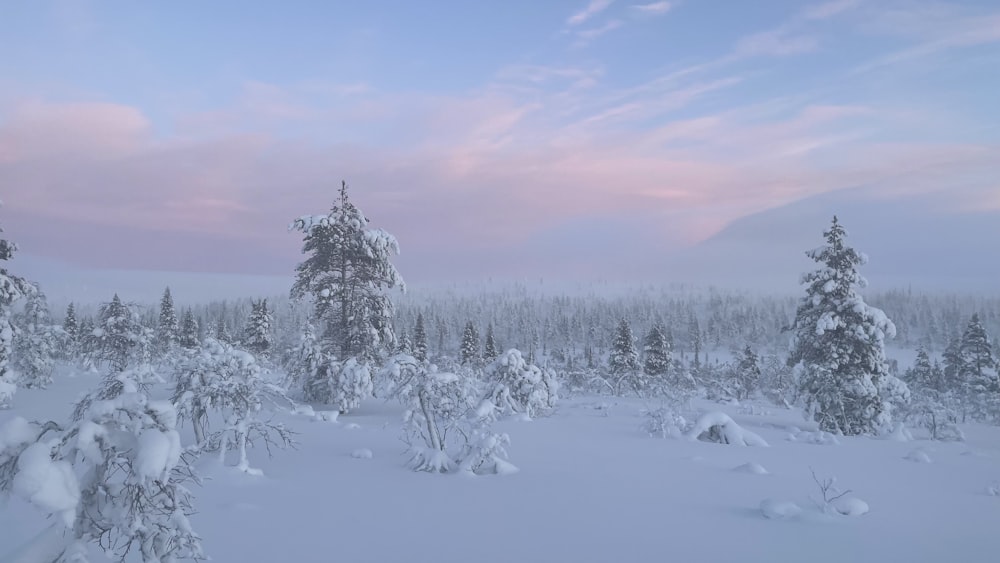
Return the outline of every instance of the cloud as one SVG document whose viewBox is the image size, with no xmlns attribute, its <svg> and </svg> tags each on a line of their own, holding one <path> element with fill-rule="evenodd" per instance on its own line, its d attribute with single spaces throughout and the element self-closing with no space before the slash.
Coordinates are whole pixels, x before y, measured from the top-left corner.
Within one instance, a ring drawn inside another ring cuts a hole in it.
<svg viewBox="0 0 1000 563">
<path fill-rule="evenodd" d="M 671 10 L 674 5 L 668 1 L 659 1 L 645 4 L 636 4 L 631 6 L 632 10 L 640 14 L 652 16 L 665 14 Z"/>
<path fill-rule="evenodd" d="M 620 20 L 611 20 L 598 27 L 578 30 L 575 34 L 576 40 L 573 46 L 578 47 L 585 46 L 595 39 L 622 27 L 624 23 Z"/>
<path fill-rule="evenodd" d="M 753 34 L 742 38 L 736 45 L 732 56 L 736 58 L 742 58 L 762 56 L 784 56 L 801 54 L 813 51 L 817 48 L 819 43 L 817 37 L 790 32 L 784 29 L 778 29 Z"/>
<path fill-rule="evenodd" d="M 570 16 L 565 23 L 569 26 L 577 26 L 582 24 L 590 19 L 606 10 L 612 4 L 614 0 L 591 0 L 586 7 Z"/>
<path fill-rule="evenodd" d="M 936 25 L 929 28 L 919 20 L 909 20 L 909 27 L 895 28 L 897 33 L 904 30 L 927 37 L 926 39 L 912 46 L 885 54 L 858 66 L 854 69 L 855 73 L 867 72 L 952 50 L 1000 42 L 1000 12 L 986 16 L 950 18 L 939 20 Z"/>
<path fill-rule="evenodd" d="M 806 20 L 825 20 L 857 7 L 861 2 L 861 0 L 832 0 L 830 1 L 805 8 L 801 14 L 801 17 Z"/>
<path fill-rule="evenodd" d="M 814 194 L 865 184 L 877 185 L 889 197 L 904 197 L 915 190 L 946 190 L 960 182 L 992 206 L 1000 153 L 997 147 L 888 145 L 866 141 L 866 127 L 878 126 L 879 110 L 865 106 L 810 105 L 789 116 L 764 119 L 751 107 L 684 120 L 674 119 L 659 127 L 629 127 L 688 104 L 711 84 L 649 84 L 629 92 L 624 103 L 579 108 L 576 120 L 551 121 L 563 94 L 485 89 L 451 97 L 375 96 L 378 104 L 398 105 L 367 119 L 368 127 L 380 128 L 406 113 L 411 131 L 394 130 L 395 134 L 420 141 L 400 146 L 294 140 L 266 134 L 219 131 L 198 137 L 155 137 L 149 131 L 148 119 L 135 107 L 98 104 L 36 104 L 12 109 L 0 124 L 0 146 L 8 150 L 0 165 L 0 184 L 5 186 L 4 222 L 9 234 L 29 252 L 105 267 L 284 274 L 298 261 L 299 240 L 284 229 L 293 216 L 326 210 L 341 177 L 349 180 L 356 200 L 375 222 L 398 235 L 405 251 L 399 262 L 414 278 L 472 276 L 478 267 L 482 275 L 529 272 L 528 264 L 560 263 L 565 271 L 586 271 L 590 253 L 578 247 L 538 249 L 534 242 L 555 240 L 590 220 L 609 225 L 629 224 L 622 218 L 641 217 L 636 230 L 621 237 L 642 236 L 636 252 L 657 254 L 702 240 L 739 217 Z M 533 68 L 500 73 L 523 80 L 576 82 L 581 74 Z M 339 129 L 338 116 L 327 116 L 313 127 Z"/>
</svg>

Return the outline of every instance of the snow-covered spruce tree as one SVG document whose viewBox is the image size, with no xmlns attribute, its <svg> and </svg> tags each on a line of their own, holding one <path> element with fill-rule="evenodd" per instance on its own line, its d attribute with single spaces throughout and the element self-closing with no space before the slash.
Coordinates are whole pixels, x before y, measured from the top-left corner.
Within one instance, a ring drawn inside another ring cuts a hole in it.
<svg viewBox="0 0 1000 563">
<path fill-rule="evenodd" d="M 614 395 L 622 396 L 627 388 L 640 394 L 644 391 L 646 384 L 644 375 L 640 369 L 639 362 L 634 339 L 630 324 L 626 318 L 622 318 L 619 323 L 612 343 L 609 361 L 610 375 L 609 385 Z"/>
<path fill-rule="evenodd" d="M 197 351 L 186 358 L 179 368 L 173 399 L 180 415 L 191 420 L 200 451 L 217 451 L 222 461 L 230 449 L 239 453 L 236 466 L 239 470 L 259 476 L 260 471 L 249 466 L 247 448 L 258 438 L 268 445 L 275 444 L 286 446 L 292 444 L 290 432 L 282 425 L 259 419 L 265 401 L 275 404 L 279 402 L 289 403 L 283 389 L 264 380 L 265 373 L 253 355 L 211 338 L 206 338 Z M 210 414 L 213 410 L 222 415 L 223 426 L 213 432 L 210 427 Z"/>
<path fill-rule="evenodd" d="M 413 356 L 418 360 L 422 362 L 428 360 L 428 345 L 426 329 L 424 322 L 424 318 L 422 313 L 418 313 L 415 323 L 414 329 Z"/>
<path fill-rule="evenodd" d="M 973 314 L 963 332 L 959 349 L 959 365 L 957 377 L 961 384 L 962 398 L 973 417 L 981 421 L 1000 421 L 1000 379 L 997 360 L 993 354 L 989 335 L 982 324 L 978 314 Z"/>
<path fill-rule="evenodd" d="M 466 325 L 463 334 L 460 351 L 461 355 L 461 363 L 464 365 L 472 365 L 478 363 L 481 359 L 480 350 L 479 333 L 472 321 L 468 321 Z"/>
<path fill-rule="evenodd" d="M 18 329 L 14 342 L 14 366 L 19 375 L 19 384 L 26 388 L 46 388 L 51 382 L 56 356 L 60 348 L 65 346 L 64 332 L 52 322 L 44 293 L 36 286 L 35 291 L 27 300 L 23 312 L 15 318 Z"/>
<path fill-rule="evenodd" d="M 651 390 L 658 394 L 669 393 L 669 388 L 668 376 L 672 360 L 670 348 L 667 341 L 665 328 L 657 322 L 649 330 L 645 337 L 643 345 L 643 372 L 649 382 Z"/>
<path fill-rule="evenodd" d="M 474 379 L 448 372 L 439 372 L 435 366 L 406 355 L 396 355 L 387 362 L 379 379 L 395 382 L 391 393 L 400 399 L 408 409 L 404 416 L 404 439 L 408 445 L 411 456 L 410 465 L 416 471 L 443 473 L 459 470 L 477 474 L 498 474 L 514 472 L 516 468 L 508 462 L 505 448 L 509 443 L 509 436 L 492 431 L 492 424 L 495 420 L 496 408 L 489 398 L 479 399 L 479 390 Z"/>
<path fill-rule="evenodd" d="M 116 293 L 110 302 L 102 304 L 99 311 L 97 324 L 88 336 L 89 352 L 94 366 L 104 365 L 113 372 L 123 371 L 131 362 L 143 337 L 143 327 L 138 313 L 132 305 L 125 305 Z"/>
<path fill-rule="evenodd" d="M 558 398 L 559 385 L 554 372 L 545 368 L 541 368 L 526 361 L 519 350 L 511 349 L 499 356 L 487 369 L 488 379 L 493 387 L 487 390 L 488 397 L 498 409 L 498 414 L 519 413 L 532 418 L 550 413 L 554 408 Z"/>
<path fill-rule="evenodd" d="M 904 380 L 912 394 L 911 402 L 907 409 L 909 419 L 929 431 L 932 440 L 961 440 L 965 438 L 957 425 L 959 418 L 957 398 L 960 394 L 944 388 L 944 376 L 941 368 L 936 362 L 932 363 L 926 350 L 922 347 L 918 349 L 914 365 L 904 373 Z"/>
<path fill-rule="evenodd" d="M 217 341 L 229 344 L 233 344 L 233 338 L 230 332 L 228 325 L 224 318 L 219 318 L 215 323 L 214 329 L 212 332 Z"/>
<path fill-rule="evenodd" d="M 760 359 L 748 343 L 736 357 L 734 365 L 730 373 L 732 379 L 731 387 L 737 400 L 744 400 L 748 399 L 758 390 L 762 374 L 760 364 Z"/>
<path fill-rule="evenodd" d="M 54 422 L 30 423 L 21 418 L 11 419 L 0 431 L 0 491 L 16 494 L 55 518 L 50 534 L 40 534 L 31 546 L 32 553 L 44 554 L 44 561 L 86 562 L 86 543 L 93 543 L 125 560 L 128 553 L 135 553 L 146 563 L 204 559 L 199 536 L 194 532 L 187 517 L 194 512 L 191 494 L 183 484 L 195 476 L 184 457 L 176 427 L 177 414 L 170 402 L 149 400 L 131 369 L 109 373 L 99 394 L 107 398 L 90 401 L 82 414 L 66 427 Z"/>
<path fill-rule="evenodd" d="M 390 260 L 400 251 L 395 237 L 380 229 L 369 229 L 367 217 L 348 199 L 346 183 L 342 183 L 338 198 L 328 215 L 300 217 L 289 227 L 304 234 L 303 254 L 308 256 L 296 269 L 296 280 L 291 291 L 292 298 L 312 297 L 314 309 L 312 319 L 323 330 L 320 340 L 326 354 L 336 359 L 339 365 L 326 367 L 315 374 L 319 381 L 306 386 L 318 390 L 325 387 L 331 394 L 319 400 L 339 405 L 342 411 L 352 408 L 373 389 L 370 364 L 393 349 L 395 341 L 392 325 L 393 305 L 386 290 L 398 287 L 405 290 L 403 280 Z"/>
<path fill-rule="evenodd" d="M 268 308 L 266 299 L 252 302 L 252 311 L 246 326 L 244 336 L 244 346 L 252 353 L 261 358 L 267 358 L 273 345 L 273 317 Z"/>
<path fill-rule="evenodd" d="M 319 371 L 328 365 L 328 361 L 311 322 L 306 322 L 298 341 L 291 353 L 287 367 L 287 378 L 284 384 L 289 393 L 294 396 L 300 397 L 307 401 L 311 401 L 315 398 L 309 386 L 317 381 L 325 381 L 325 376 L 320 376 Z M 320 393 L 325 395 L 326 391 Z"/>
<path fill-rule="evenodd" d="M 198 321 L 191 310 L 187 309 L 183 314 L 180 331 L 178 339 L 178 344 L 183 348 L 187 350 L 193 350 L 198 348 L 200 342 L 199 331 L 200 329 Z"/>
<path fill-rule="evenodd" d="M 788 362 L 790 366 L 800 366 L 798 385 L 800 397 L 805 400 L 807 411 L 824 431 L 846 435 L 873 434 L 891 423 L 891 397 L 906 398 L 905 384 L 889 374 L 884 353 L 884 338 L 895 336 L 895 326 L 881 310 L 867 305 L 855 289 L 867 285 L 857 268 L 867 262 L 867 257 L 845 244 L 846 232 L 835 216 L 830 228 L 824 233 L 827 244 L 806 253 L 822 267 L 802 276 L 802 284 L 806 286 L 806 296 L 800 301 L 792 327 L 795 333 Z"/>
<path fill-rule="evenodd" d="M 70 303 L 67 307 L 62 326 L 66 341 L 66 345 L 61 357 L 65 359 L 73 359 L 79 351 L 80 329 L 76 316 L 74 303 Z"/>
<path fill-rule="evenodd" d="M 15 373 L 10 366 L 15 330 L 10 321 L 11 308 L 14 303 L 34 292 L 34 287 L 24 279 L 10 273 L 2 264 L 12 258 L 17 249 L 17 245 L 0 237 L 0 409 L 9 407 L 17 388 Z M 0 227 L 0 233 L 4 232 Z"/>
<path fill-rule="evenodd" d="M 164 291 L 161 301 L 155 339 L 157 352 L 161 355 L 167 355 L 178 342 L 180 334 L 180 325 L 175 310 L 171 292 L 168 286 Z"/>
<path fill-rule="evenodd" d="M 490 362 L 494 361 L 499 356 L 500 351 L 495 338 L 493 325 L 491 322 L 488 326 L 484 344 L 483 357 L 484 361 Z"/>
</svg>

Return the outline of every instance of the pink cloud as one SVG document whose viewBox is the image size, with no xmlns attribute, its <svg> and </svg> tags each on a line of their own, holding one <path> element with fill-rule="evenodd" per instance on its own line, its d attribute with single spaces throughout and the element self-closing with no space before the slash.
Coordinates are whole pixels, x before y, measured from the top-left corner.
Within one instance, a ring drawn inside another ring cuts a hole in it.
<svg viewBox="0 0 1000 563">
<path fill-rule="evenodd" d="M 12 237 L 31 251 L 106 266 L 287 274 L 298 259 L 299 240 L 284 229 L 293 217 L 327 210 L 341 178 L 349 180 L 354 198 L 378 225 L 400 237 L 404 262 L 421 276 L 475 263 L 497 270 L 524 268 L 521 258 L 544 262 L 587 263 L 592 257 L 585 248 L 538 246 L 539 242 L 567 225 L 602 224 L 626 239 L 636 236 L 638 254 L 663 252 L 707 238 L 734 219 L 814 194 L 859 185 L 891 184 L 901 177 L 905 188 L 939 190 L 958 174 L 996 176 L 997 147 L 854 144 L 839 142 L 837 137 L 853 133 L 856 119 L 878 116 L 871 107 L 809 105 L 793 115 L 763 120 L 755 107 L 675 122 L 653 130 L 608 130 L 602 120 L 558 124 L 550 121 L 553 98 L 517 99 L 492 88 L 466 97 L 406 99 L 373 95 L 355 103 L 383 107 L 364 121 L 375 127 L 397 126 L 406 143 L 390 144 L 286 140 L 260 133 L 230 133 L 223 124 L 199 136 L 157 138 L 140 110 L 125 106 L 90 104 L 18 106 L 0 124 L 0 185 L 5 186 L 3 219 Z M 321 129 L 342 123 L 339 112 L 319 117 Z M 278 91 L 267 94 L 297 106 L 301 101 Z M 932 172 L 914 170 L 914 161 L 933 165 Z M 655 111 L 636 99 L 639 113 Z"/>
</svg>

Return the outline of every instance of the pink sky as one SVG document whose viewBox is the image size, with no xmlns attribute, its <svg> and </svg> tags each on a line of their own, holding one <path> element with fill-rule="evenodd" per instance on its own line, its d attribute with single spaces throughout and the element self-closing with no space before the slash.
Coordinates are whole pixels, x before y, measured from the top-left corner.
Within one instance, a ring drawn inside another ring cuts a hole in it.
<svg viewBox="0 0 1000 563">
<path fill-rule="evenodd" d="M 630 263 L 661 261 L 700 244 L 741 218 L 842 190 L 860 188 L 867 199 L 904 202 L 947 193 L 931 211 L 949 216 L 1000 212 L 1000 147 L 994 108 L 953 101 L 942 92 L 914 86 L 951 80 L 957 96 L 975 97 L 977 86 L 959 86 L 995 57 L 1000 36 L 984 23 L 999 15 L 960 5 L 902 11 L 867 2 L 842 0 L 804 5 L 786 13 L 765 9 L 773 21 L 754 30 L 716 29 L 728 38 L 697 45 L 698 56 L 684 64 L 628 59 L 627 29 L 653 47 L 665 40 L 648 26 L 667 25 L 695 9 L 683 3 L 654 3 L 641 10 L 608 2 L 582 3 L 562 12 L 540 56 L 496 57 L 501 62 L 443 58 L 412 61 L 411 71 L 457 84 L 396 83 L 361 64 L 382 34 L 362 30 L 351 36 L 350 48 L 361 54 L 344 81 L 302 64 L 294 78 L 268 80 L 239 50 L 217 68 L 230 88 L 162 80 L 180 47 L 151 62 L 141 58 L 143 38 L 132 36 L 137 58 L 116 61 L 133 72 L 113 76 L 148 90 L 135 96 L 113 79 L 84 81 L 42 66 L 0 79 L 0 222 L 26 254 L 92 268 L 287 275 L 299 260 L 299 239 L 285 230 L 294 217 L 326 211 L 342 178 L 349 181 L 354 199 L 376 225 L 398 235 L 403 252 L 398 265 L 410 281 L 524 276 L 661 277 L 664 272 Z M 48 31 L 86 52 L 104 22 L 93 12 L 68 29 L 60 19 Z M 859 35 L 888 42 L 867 44 L 856 61 L 837 48 Z M 824 226 L 818 223 L 811 233 L 788 233 L 808 249 Z M 113 67 L 82 67 L 98 77 Z M 831 69 L 817 76 L 809 61 Z M 612 261 L 598 260 L 597 251 L 616 255 Z M 948 232 L 959 245 L 965 233 Z"/>
</svg>

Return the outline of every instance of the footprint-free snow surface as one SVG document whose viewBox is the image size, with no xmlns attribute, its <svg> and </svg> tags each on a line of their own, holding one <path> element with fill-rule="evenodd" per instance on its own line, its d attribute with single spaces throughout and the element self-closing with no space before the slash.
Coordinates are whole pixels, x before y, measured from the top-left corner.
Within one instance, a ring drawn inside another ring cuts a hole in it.
<svg viewBox="0 0 1000 563">
<path fill-rule="evenodd" d="M 274 415 L 298 432 L 296 449 L 277 450 L 271 459 L 261 447 L 251 450 L 251 464 L 264 472 L 258 478 L 218 464 L 213 455 L 198 464 L 206 482 L 193 488 L 197 513 L 190 519 L 204 541 L 204 550 L 215 562 L 356 563 L 432 562 L 436 563 L 737 561 L 741 562 L 990 562 L 1000 560 L 1000 497 L 986 493 L 1000 478 L 1000 428 L 965 426 L 967 442 L 947 443 L 925 441 L 917 430 L 913 442 L 847 436 L 829 440 L 786 439 L 817 430 L 796 411 L 764 405 L 754 409 L 696 401 L 690 415 L 719 411 L 772 447 L 750 448 L 687 439 L 651 438 L 642 429 L 642 411 L 653 406 L 637 399 L 578 397 L 561 401 L 554 415 L 529 421 L 506 421 L 497 426 L 511 436 L 510 460 L 521 469 L 512 475 L 469 477 L 411 472 L 400 436 L 402 409 L 395 403 L 371 399 L 354 412 L 326 421 L 305 412 Z M 0 425 L 14 417 L 63 419 L 80 392 L 97 384 L 97 375 L 60 376 L 48 391 L 19 390 L 12 410 L 0 412 Z M 0 560 L 52 524 L 33 507 L 16 497 L 0 504 Z M 821 480 L 836 476 L 836 485 L 852 499 L 821 509 L 822 498 L 812 472 Z M 933 452 L 933 463 L 913 463 L 912 451 Z M 843 516 L 836 510 L 846 507 L 857 516 Z M 95 551 L 91 561 L 110 560 Z M 330 407 L 313 405 L 318 413 Z"/>
</svg>

